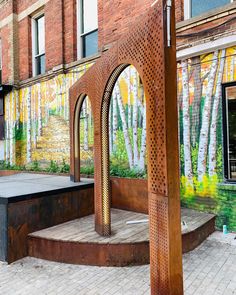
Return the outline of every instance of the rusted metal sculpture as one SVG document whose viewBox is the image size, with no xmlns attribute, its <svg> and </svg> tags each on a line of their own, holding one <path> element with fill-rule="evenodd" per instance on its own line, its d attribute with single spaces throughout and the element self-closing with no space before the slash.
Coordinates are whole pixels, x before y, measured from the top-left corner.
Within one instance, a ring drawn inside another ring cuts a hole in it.
<svg viewBox="0 0 236 295">
<path fill-rule="evenodd" d="M 105 236 L 111 234 L 110 209 L 109 159 L 108 117 L 111 94 L 116 81 L 121 73 L 127 66 L 132 64 L 138 71 L 143 83 L 146 97 L 147 111 L 148 192 L 149 196 L 150 242 L 151 284 L 152 294 L 173 295 L 183 294 L 180 212 L 179 183 L 178 125 L 176 90 L 176 63 L 174 2 L 171 7 L 171 0 L 160 0 L 155 2 L 147 13 L 139 17 L 126 36 L 122 38 L 98 60 L 70 90 L 70 114 L 71 150 L 71 178 L 75 181 L 79 181 L 79 116 L 83 100 L 86 95 L 90 97 L 94 121 L 95 206 L 95 228 L 98 233 Z"/>
</svg>

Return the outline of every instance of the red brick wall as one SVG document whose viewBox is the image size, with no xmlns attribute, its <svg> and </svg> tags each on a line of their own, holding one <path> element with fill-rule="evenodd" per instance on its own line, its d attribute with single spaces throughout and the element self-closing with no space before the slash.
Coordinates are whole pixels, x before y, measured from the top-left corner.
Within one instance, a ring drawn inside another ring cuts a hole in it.
<svg viewBox="0 0 236 295">
<path fill-rule="evenodd" d="M 176 13 L 175 11 L 176 18 L 176 22 L 179 22 L 184 20 L 184 0 L 177 0 L 175 1 L 175 5 Z"/>
<path fill-rule="evenodd" d="M 63 44 L 63 15 L 62 10 L 63 6 L 62 4 L 62 0 L 51 0 L 46 4 L 45 9 L 45 34 L 46 38 L 45 43 L 46 68 L 46 71 L 51 69 L 57 65 L 63 64 L 64 59 Z"/>
<path fill-rule="evenodd" d="M 138 0 L 134 1 L 130 0 L 122 1 L 124 0 L 112 0 L 108 1 L 98 0 L 98 17 L 99 39 L 99 49 L 106 45 L 110 44 L 118 39 L 120 35 L 125 34 L 128 30 L 130 25 L 135 17 L 142 14 L 150 7 L 154 0 Z"/>
<path fill-rule="evenodd" d="M 27 17 L 20 21 L 19 24 L 19 80 L 23 80 L 28 78 L 32 76 L 32 48 L 31 27 L 31 18 Z"/>
<path fill-rule="evenodd" d="M 12 74 L 11 63 L 11 42 L 9 37 L 11 34 L 11 30 L 10 26 L 6 26 L 2 28 L 0 32 L 0 37 L 2 41 L 2 83 L 4 83 L 6 84 L 10 82 L 9 80 Z"/>
<path fill-rule="evenodd" d="M 135 1 L 129 0 L 124 1 L 122 0 L 112 0 L 108 1 L 98 0 L 98 11 L 99 33 L 99 48 L 110 44 L 116 40 L 121 36 L 119 35 L 125 34 L 128 30 L 130 25 L 136 17 L 141 15 L 147 11 L 150 7 L 154 0 L 139 0 Z M 175 0 L 176 10 L 176 19 L 179 23 L 179 21 L 183 20 L 183 0 Z"/>
<path fill-rule="evenodd" d="M 76 60 L 77 56 L 77 35 L 76 24 L 77 26 L 76 17 L 76 0 L 64 0 L 64 61 L 65 63 L 69 63 Z"/>
</svg>

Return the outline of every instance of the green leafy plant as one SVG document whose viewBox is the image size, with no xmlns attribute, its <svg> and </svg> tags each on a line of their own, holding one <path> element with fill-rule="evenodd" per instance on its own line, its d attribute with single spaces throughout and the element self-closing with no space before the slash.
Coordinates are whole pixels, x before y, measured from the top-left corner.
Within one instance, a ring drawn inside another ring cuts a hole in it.
<svg viewBox="0 0 236 295">
<path fill-rule="evenodd" d="M 65 162 L 65 160 L 64 158 L 62 164 L 60 168 L 60 173 L 68 173 L 70 170 L 70 165 Z"/>
<path fill-rule="evenodd" d="M 50 161 L 50 165 L 46 170 L 47 172 L 54 173 L 58 173 L 60 170 L 60 168 L 57 162 L 53 160 Z"/>
</svg>

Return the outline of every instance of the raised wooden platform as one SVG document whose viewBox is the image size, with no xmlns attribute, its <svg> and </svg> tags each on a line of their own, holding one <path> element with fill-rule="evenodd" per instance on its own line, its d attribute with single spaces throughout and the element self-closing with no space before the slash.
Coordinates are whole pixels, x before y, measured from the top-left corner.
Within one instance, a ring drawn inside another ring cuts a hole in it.
<svg viewBox="0 0 236 295">
<path fill-rule="evenodd" d="M 141 223 L 128 225 L 126 221 L 148 219 L 148 215 L 124 210 L 112 209 L 112 237 L 100 237 L 94 230 L 94 216 L 91 215 L 29 234 L 28 245 L 29 255 L 35 257 L 55 261 L 77 264 L 108 266 L 123 266 L 132 264 L 145 264 L 149 263 L 149 242 L 148 223 Z M 187 252 L 193 249 L 197 246 L 208 236 L 215 230 L 215 215 L 203 213 L 188 209 L 182 209 L 182 219 L 188 225 L 184 227 L 182 232 L 183 246 L 183 252 Z"/>
</svg>

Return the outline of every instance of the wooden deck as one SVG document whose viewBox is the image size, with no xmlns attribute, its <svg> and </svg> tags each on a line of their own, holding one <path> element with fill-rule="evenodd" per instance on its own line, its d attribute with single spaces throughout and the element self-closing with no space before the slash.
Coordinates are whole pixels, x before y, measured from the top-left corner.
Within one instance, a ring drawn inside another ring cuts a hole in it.
<svg viewBox="0 0 236 295">
<path fill-rule="evenodd" d="M 29 236 L 29 255 L 40 258 L 71 263 L 98 265 L 121 266 L 131 264 L 143 264 L 149 262 L 149 228 L 148 223 L 126 224 L 127 221 L 147 220 L 149 215 L 122 210 L 112 209 L 111 213 L 112 221 L 112 235 L 109 237 L 102 237 L 97 234 L 94 229 L 94 214 L 32 233 Z M 182 230 L 183 246 L 183 252 L 188 252 L 200 244 L 208 235 L 214 231 L 214 215 L 195 211 L 188 209 L 182 209 L 182 221 L 186 222 Z"/>
<path fill-rule="evenodd" d="M 29 236 L 55 240 L 88 243 L 98 243 L 102 244 L 106 243 L 115 244 L 120 243 L 141 242 L 149 240 L 149 227 L 148 223 L 126 224 L 127 221 L 140 220 L 148 219 L 148 215 L 144 214 L 121 210 L 115 209 L 111 209 L 112 229 L 112 235 L 109 237 L 102 237 L 95 232 L 94 227 L 94 215 L 90 215 L 82 218 L 71 221 L 30 234 Z M 182 226 L 182 233 L 184 234 L 195 230 L 213 218 L 212 214 L 203 213 L 188 209 L 182 209 L 182 219 L 187 225 L 187 227 Z"/>
</svg>

